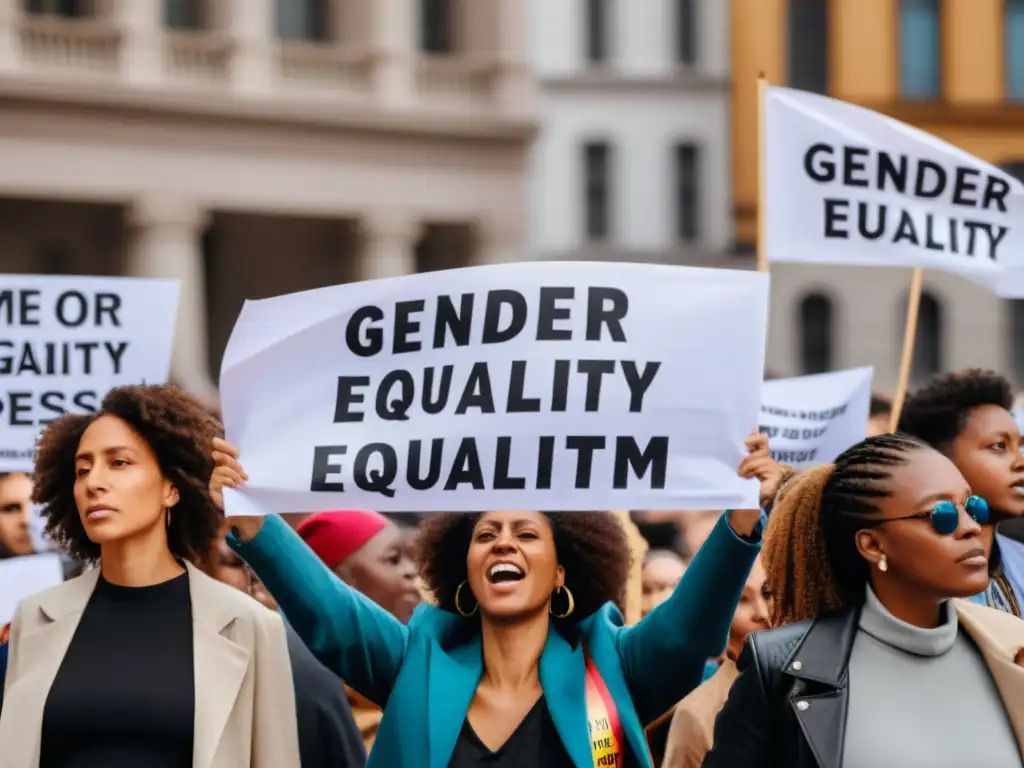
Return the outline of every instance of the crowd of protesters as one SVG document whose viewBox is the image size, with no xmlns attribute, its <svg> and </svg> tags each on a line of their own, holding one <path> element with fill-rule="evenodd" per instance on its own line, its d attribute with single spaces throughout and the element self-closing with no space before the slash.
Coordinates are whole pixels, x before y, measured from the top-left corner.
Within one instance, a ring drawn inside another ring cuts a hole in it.
<svg viewBox="0 0 1024 768">
<path fill-rule="evenodd" d="M 222 489 L 243 487 L 247 474 L 214 415 L 172 385 L 113 389 L 96 414 L 63 417 L 43 430 L 33 473 L 0 476 L 0 559 L 34 552 L 29 522 L 33 503 L 40 508 L 47 539 L 70 559 L 66 582 L 25 600 L 0 639 L 0 767 L 46 768 L 269 768 L 577 766 L 816 768 L 1021 766 L 1024 752 L 1024 546 L 1012 522 L 1024 518 L 1024 458 L 1010 382 L 995 372 L 972 370 L 938 377 L 906 398 L 897 433 L 889 433 L 889 404 L 876 397 L 864 439 L 828 465 L 796 472 L 771 460 L 766 437 L 752 435 L 739 474 L 760 480 L 760 510 L 632 512 L 631 519 L 648 544 L 642 571 L 642 620 L 623 621 L 631 552 L 620 518 L 605 512 L 488 511 L 476 514 L 389 515 L 356 510 L 224 520 Z"/>
</svg>

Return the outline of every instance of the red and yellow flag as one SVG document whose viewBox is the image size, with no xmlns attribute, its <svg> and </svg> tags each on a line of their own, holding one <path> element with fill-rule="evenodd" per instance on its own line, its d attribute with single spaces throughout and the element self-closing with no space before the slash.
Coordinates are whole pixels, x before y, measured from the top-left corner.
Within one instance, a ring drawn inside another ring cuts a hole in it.
<svg viewBox="0 0 1024 768">
<path fill-rule="evenodd" d="M 623 735 L 617 709 L 593 660 L 587 655 L 586 662 L 586 684 L 588 725 L 594 764 L 595 768 L 621 768 L 623 764 Z"/>
</svg>

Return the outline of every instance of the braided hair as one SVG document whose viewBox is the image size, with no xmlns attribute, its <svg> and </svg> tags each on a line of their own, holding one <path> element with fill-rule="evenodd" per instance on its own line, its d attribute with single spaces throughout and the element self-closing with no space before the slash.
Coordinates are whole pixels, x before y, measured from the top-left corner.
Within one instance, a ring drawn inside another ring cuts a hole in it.
<svg viewBox="0 0 1024 768">
<path fill-rule="evenodd" d="M 816 618 L 863 602 L 870 567 L 856 549 L 856 532 L 878 523 L 879 501 L 892 495 L 888 485 L 894 467 L 906 463 L 911 453 L 929 447 L 917 438 L 902 434 L 884 434 L 865 439 L 842 453 L 833 464 L 816 467 L 795 475 L 780 492 L 766 528 L 762 558 L 766 574 L 766 588 L 772 597 L 771 626 Z"/>
</svg>

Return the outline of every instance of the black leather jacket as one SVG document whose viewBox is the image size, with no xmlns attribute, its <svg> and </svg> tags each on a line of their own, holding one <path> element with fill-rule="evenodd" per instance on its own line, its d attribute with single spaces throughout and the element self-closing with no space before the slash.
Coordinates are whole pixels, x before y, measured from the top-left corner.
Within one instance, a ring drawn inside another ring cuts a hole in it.
<svg viewBox="0 0 1024 768">
<path fill-rule="evenodd" d="M 716 720 L 713 746 L 703 762 L 703 768 L 841 768 L 848 701 L 847 671 L 854 639 L 857 633 L 859 610 L 851 610 L 828 618 L 802 622 L 752 634 L 738 662 L 740 673 L 732 687 L 726 704 Z"/>
</svg>

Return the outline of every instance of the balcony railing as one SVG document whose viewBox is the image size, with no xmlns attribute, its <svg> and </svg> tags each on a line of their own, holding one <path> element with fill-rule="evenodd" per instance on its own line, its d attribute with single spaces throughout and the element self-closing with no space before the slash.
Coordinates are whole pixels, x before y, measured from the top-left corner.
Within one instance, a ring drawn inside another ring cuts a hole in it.
<svg viewBox="0 0 1024 768">
<path fill-rule="evenodd" d="M 289 41 L 281 44 L 279 50 L 279 73 L 282 86 L 286 93 L 298 87 L 299 91 L 311 89 L 330 91 L 339 96 L 362 100 L 371 96 L 371 59 L 369 52 L 348 46 L 328 45 Z"/>
<path fill-rule="evenodd" d="M 0 30 L 14 44 L 6 47 L 16 58 L 0 58 L 0 66 L 27 78 L 68 79 L 96 76 L 130 89 L 158 88 L 168 93 L 177 88 L 258 94 L 260 99 L 320 99 L 327 104 L 344 103 L 373 109 L 377 104 L 401 103 L 401 108 L 417 112 L 467 114 L 493 111 L 499 90 L 499 68 L 490 56 L 430 56 L 410 51 L 393 61 L 381 60 L 382 53 L 360 44 L 263 40 L 250 43 L 234 36 L 230 30 L 139 30 L 140 40 L 130 37 L 137 33 L 114 17 L 67 18 L 19 13 L 11 26 Z M 403 78 L 378 77 L 378 67 L 410 67 Z"/>
<path fill-rule="evenodd" d="M 421 56 L 418 61 L 415 76 L 415 88 L 420 102 L 425 106 L 438 108 L 474 110 L 488 108 L 492 103 L 497 66 L 493 62 L 469 57 L 455 57 Z"/>
<path fill-rule="evenodd" d="M 171 80 L 203 86 L 224 86 L 229 80 L 232 43 L 222 36 L 206 33 L 180 32 L 167 32 L 164 38 L 164 71 Z"/>
<path fill-rule="evenodd" d="M 113 23 L 100 19 L 70 20 L 49 16 L 37 16 L 27 15 L 20 20 L 18 32 L 22 54 L 26 63 L 48 70 L 61 70 L 70 74 L 111 76 L 118 72 L 120 65 L 121 33 Z"/>
</svg>

